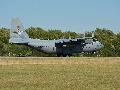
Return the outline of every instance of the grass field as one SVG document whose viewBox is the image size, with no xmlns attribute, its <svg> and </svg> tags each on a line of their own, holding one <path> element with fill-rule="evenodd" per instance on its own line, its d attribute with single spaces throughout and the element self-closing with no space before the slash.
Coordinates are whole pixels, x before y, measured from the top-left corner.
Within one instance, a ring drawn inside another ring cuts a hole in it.
<svg viewBox="0 0 120 90">
<path fill-rule="evenodd" d="M 1 57 L 0 60 L 0 90 L 119 90 L 120 88 L 120 58 L 73 58 L 75 57 L 65 58 L 40 58 L 9 58 Z"/>
</svg>

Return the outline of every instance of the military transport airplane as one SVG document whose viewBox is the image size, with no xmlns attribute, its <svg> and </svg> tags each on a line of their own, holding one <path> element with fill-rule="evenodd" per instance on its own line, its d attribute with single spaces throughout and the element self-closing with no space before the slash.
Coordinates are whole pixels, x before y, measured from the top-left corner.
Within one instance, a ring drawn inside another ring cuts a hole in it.
<svg viewBox="0 0 120 90">
<path fill-rule="evenodd" d="M 28 34 L 24 31 L 26 30 L 24 29 L 22 24 L 18 18 L 13 18 L 11 23 L 12 25 L 12 29 L 10 31 L 10 36 L 9 43 L 18 44 L 23 44 L 37 49 L 38 50 L 42 51 L 46 53 L 56 53 L 58 57 L 63 56 L 63 57 L 70 56 L 74 53 L 89 52 L 97 52 L 95 51 L 99 50 L 104 47 L 103 44 L 102 44 L 94 37 L 87 37 L 72 39 L 65 39 L 51 40 L 47 40 L 33 39 L 29 38 Z"/>
</svg>

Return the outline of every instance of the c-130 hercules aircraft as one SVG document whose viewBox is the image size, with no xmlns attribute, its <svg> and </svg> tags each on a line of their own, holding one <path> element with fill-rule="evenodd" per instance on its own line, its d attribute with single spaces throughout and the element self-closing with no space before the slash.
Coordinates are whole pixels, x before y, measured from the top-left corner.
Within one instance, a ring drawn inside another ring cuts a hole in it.
<svg viewBox="0 0 120 90">
<path fill-rule="evenodd" d="M 72 56 L 73 53 L 89 52 L 97 52 L 95 51 L 99 50 L 104 47 L 103 44 L 102 44 L 98 41 L 97 40 L 95 37 L 87 37 L 72 39 L 65 39 L 51 40 L 47 40 L 33 39 L 29 38 L 28 34 L 24 31 L 26 30 L 24 29 L 22 24 L 18 18 L 13 18 L 11 23 L 12 27 L 12 29 L 10 31 L 10 36 L 9 43 L 14 44 L 23 44 L 29 46 L 46 53 L 53 53 L 57 54 L 58 57 L 62 56 L 65 57 L 68 55 L 68 56 Z"/>
</svg>

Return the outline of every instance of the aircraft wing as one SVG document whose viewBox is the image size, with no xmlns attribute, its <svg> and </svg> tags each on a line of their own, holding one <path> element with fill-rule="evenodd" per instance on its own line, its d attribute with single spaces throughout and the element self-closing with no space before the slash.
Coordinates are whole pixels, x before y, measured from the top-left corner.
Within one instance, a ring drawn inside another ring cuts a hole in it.
<svg viewBox="0 0 120 90">
<path fill-rule="evenodd" d="M 62 39 L 55 43 L 55 46 L 58 47 L 73 47 L 74 46 L 81 45 L 85 44 L 85 40 L 80 38 L 76 39 Z"/>
</svg>

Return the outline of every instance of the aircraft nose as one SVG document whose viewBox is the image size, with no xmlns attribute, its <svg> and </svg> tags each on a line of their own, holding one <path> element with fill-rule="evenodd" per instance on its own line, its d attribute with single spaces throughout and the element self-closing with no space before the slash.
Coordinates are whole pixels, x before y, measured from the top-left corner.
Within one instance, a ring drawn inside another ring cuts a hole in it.
<svg viewBox="0 0 120 90">
<path fill-rule="evenodd" d="M 98 50 L 104 47 L 104 45 L 99 42 L 97 42 L 97 47 L 96 47 Z"/>
</svg>

